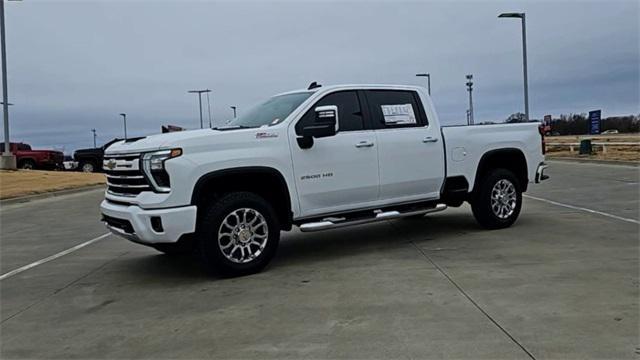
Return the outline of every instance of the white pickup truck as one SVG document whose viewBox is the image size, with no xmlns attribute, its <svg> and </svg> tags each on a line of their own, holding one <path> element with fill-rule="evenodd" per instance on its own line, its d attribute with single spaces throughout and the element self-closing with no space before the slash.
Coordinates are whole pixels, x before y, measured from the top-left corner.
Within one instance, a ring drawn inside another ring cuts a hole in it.
<svg viewBox="0 0 640 360">
<path fill-rule="evenodd" d="M 103 165 L 109 183 L 101 206 L 103 220 L 111 231 L 132 241 L 153 247 L 167 254 L 196 249 L 208 267 L 225 275 L 239 275 L 257 272 L 264 268 L 276 252 L 281 232 L 297 226 L 302 233 L 409 216 L 419 216 L 468 202 L 480 226 L 490 229 L 509 227 L 518 218 L 527 184 L 544 180 L 543 138 L 536 123 L 441 127 L 429 96 L 422 87 L 386 85 L 363 85 L 319 86 L 314 83 L 307 89 L 276 95 L 222 127 L 156 135 L 114 143 L 106 151 Z"/>
</svg>

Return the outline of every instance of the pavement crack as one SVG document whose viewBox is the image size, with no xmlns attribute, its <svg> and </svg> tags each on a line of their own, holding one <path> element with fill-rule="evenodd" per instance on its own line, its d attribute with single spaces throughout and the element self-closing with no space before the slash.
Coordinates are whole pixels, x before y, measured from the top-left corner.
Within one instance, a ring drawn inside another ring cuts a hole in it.
<svg viewBox="0 0 640 360">
<path fill-rule="evenodd" d="M 35 306 L 49 299 L 64 290 L 80 281 L 102 269 L 114 261 L 129 253 L 128 251 L 122 253 L 115 257 L 105 262 L 101 265 L 97 267 L 85 274 L 68 283 L 62 287 L 55 290 L 47 296 L 45 296 L 13 314 L 0 322 L 0 324 L 4 324 L 7 321 L 21 314 Z"/>
<path fill-rule="evenodd" d="M 427 260 L 466 298 L 486 317 L 500 330 L 514 343 L 524 351 L 531 359 L 536 360 L 535 356 L 521 343 L 512 335 L 501 325 L 485 310 L 450 276 L 424 251 L 412 241 L 410 241 L 411 245 Z"/>
</svg>

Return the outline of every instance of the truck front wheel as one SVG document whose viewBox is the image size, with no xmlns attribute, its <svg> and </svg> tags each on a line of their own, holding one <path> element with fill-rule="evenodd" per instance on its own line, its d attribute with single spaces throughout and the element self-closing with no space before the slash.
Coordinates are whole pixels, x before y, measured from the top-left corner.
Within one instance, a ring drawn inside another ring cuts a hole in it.
<svg viewBox="0 0 640 360">
<path fill-rule="evenodd" d="M 515 222 L 519 215 L 522 204 L 522 194 L 521 187 L 517 178 L 511 171 L 504 169 L 494 169 L 486 174 L 479 182 L 474 196 L 471 203 L 473 214 L 478 223 L 482 226 L 488 229 L 497 229 L 509 227 Z"/>
<path fill-rule="evenodd" d="M 270 204 L 261 197 L 255 194 L 247 192 L 233 192 L 213 201 L 205 211 L 198 224 L 196 232 L 200 253 L 206 267 L 215 272 L 227 276 L 237 276 L 251 274 L 261 271 L 269 262 L 276 252 L 279 243 L 280 229 L 276 213 Z"/>
<path fill-rule="evenodd" d="M 82 161 L 84 162 L 80 162 L 79 166 L 78 166 L 81 171 L 84 172 L 95 172 L 96 170 L 96 168 L 93 162 L 89 161 Z"/>
<path fill-rule="evenodd" d="M 26 160 L 21 161 L 18 167 L 21 169 L 30 170 L 32 170 L 36 168 L 35 163 L 34 161 L 30 159 L 26 159 Z"/>
</svg>

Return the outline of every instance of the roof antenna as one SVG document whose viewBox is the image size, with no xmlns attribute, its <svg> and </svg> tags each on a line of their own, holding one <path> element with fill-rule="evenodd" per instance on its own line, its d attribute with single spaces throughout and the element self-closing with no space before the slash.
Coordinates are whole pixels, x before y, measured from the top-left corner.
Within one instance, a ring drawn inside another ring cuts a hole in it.
<svg viewBox="0 0 640 360">
<path fill-rule="evenodd" d="M 314 81 L 315 82 L 313 82 L 309 85 L 308 90 L 310 90 L 321 87 L 323 85 L 321 85 Z"/>
</svg>

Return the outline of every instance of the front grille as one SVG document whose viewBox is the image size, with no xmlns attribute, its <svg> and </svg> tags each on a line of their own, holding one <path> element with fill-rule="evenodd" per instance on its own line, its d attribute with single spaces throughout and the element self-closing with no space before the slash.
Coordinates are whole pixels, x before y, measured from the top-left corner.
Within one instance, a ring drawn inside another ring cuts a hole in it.
<svg viewBox="0 0 640 360">
<path fill-rule="evenodd" d="M 133 234 L 134 230 L 131 223 L 128 220 L 111 217 L 112 216 L 103 215 L 103 219 L 101 219 L 109 225 L 109 226 L 120 229 L 129 234 Z"/>
<path fill-rule="evenodd" d="M 144 191 L 152 191 L 151 187 L 143 173 L 141 167 L 139 154 L 123 154 L 121 155 L 105 155 L 103 163 L 103 168 L 107 177 L 107 191 L 115 195 L 126 196 L 134 196 Z"/>
</svg>

